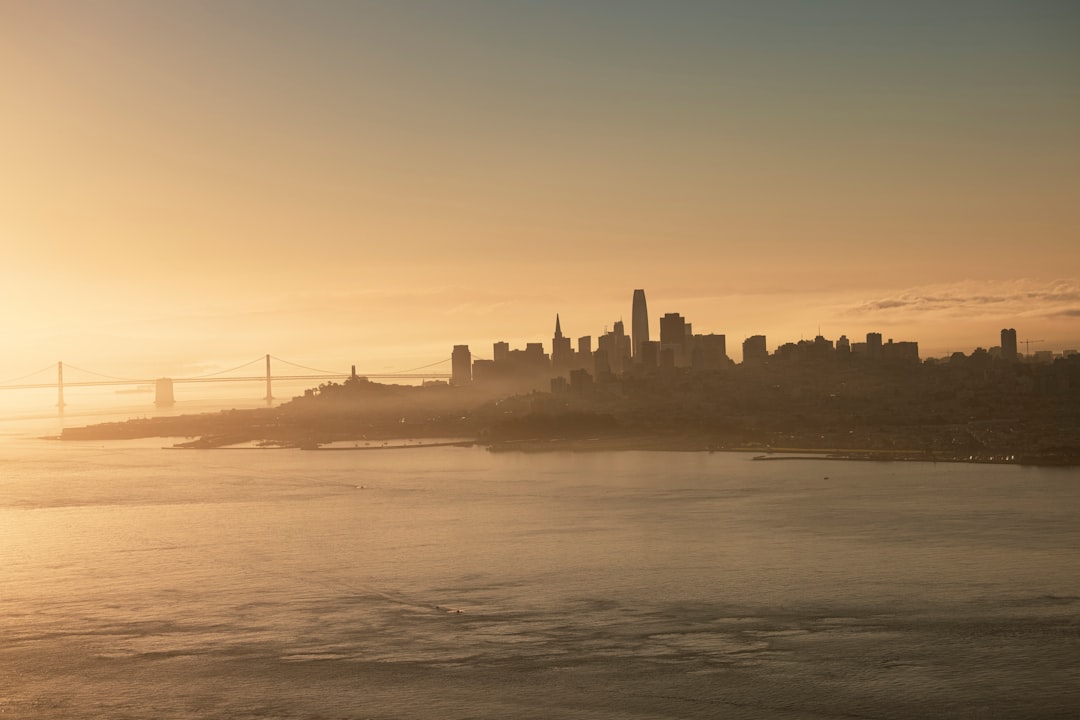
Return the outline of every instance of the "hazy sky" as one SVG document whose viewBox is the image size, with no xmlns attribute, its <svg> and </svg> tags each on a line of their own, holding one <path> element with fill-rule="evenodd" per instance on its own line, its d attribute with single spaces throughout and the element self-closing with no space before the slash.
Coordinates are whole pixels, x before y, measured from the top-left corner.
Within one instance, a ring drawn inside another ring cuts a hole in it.
<svg viewBox="0 0 1080 720">
<path fill-rule="evenodd" d="M 629 313 L 633 288 L 646 288 L 655 332 L 659 314 L 680 310 L 699 332 L 726 333 L 735 358 L 743 337 L 764 332 L 770 345 L 815 335 L 860 337 L 870 330 L 920 342 L 925 354 L 996 344 L 1000 327 L 1016 327 L 1020 338 L 1048 340 L 1031 349 L 1080 347 L 1080 3 L 1070 0 L 732 2 L 616 1 L 250 2 L 0 2 L 0 381 L 59 359 L 106 372 L 175 374 L 236 364 L 266 352 L 313 365 L 374 370 L 440 360 L 462 341 L 489 357 L 491 341 L 549 340 L 556 311 L 567 335 L 597 334 Z"/>
</svg>

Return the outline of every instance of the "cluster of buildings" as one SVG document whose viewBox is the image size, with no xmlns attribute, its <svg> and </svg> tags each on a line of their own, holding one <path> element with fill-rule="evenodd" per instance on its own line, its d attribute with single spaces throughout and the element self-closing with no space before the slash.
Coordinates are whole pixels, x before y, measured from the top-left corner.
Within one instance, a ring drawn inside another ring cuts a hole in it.
<svg viewBox="0 0 1080 720">
<path fill-rule="evenodd" d="M 834 342 L 819 335 L 812 341 L 802 340 L 797 343 L 787 343 L 778 347 L 772 356 L 779 359 L 806 359 L 848 354 L 864 356 L 873 359 L 919 362 L 918 342 L 909 341 L 894 342 L 891 338 L 884 342 L 880 333 L 871 332 L 866 335 L 865 342 L 852 342 L 844 335 Z M 744 342 L 744 362 L 747 362 L 747 350 L 750 350 L 750 362 L 760 362 L 768 357 L 763 336 L 755 336 Z M 751 341 L 755 342 L 748 347 Z"/>
<path fill-rule="evenodd" d="M 1013 328 L 1001 329 L 1000 338 L 1000 345 L 991 347 L 987 349 L 980 347 L 975 349 L 971 355 L 976 356 L 984 355 L 1010 362 L 1024 361 L 1036 364 L 1049 364 L 1059 357 L 1068 358 L 1080 354 L 1077 349 L 1064 349 L 1059 354 L 1051 350 L 1039 350 L 1031 351 L 1031 344 L 1046 342 L 1042 340 L 1031 340 L 1017 341 L 1017 331 Z M 1025 345 L 1025 353 L 1020 353 L 1018 348 L 1021 344 Z M 954 353 L 954 359 L 963 353 Z"/>
<path fill-rule="evenodd" d="M 687 368 L 697 370 L 714 370 L 735 364 L 728 358 L 725 334 L 694 334 L 691 324 L 680 313 L 668 313 L 659 318 L 659 338 L 651 333 L 645 291 L 637 288 L 633 294 L 630 335 L 621 319 L 600 337 L 583 336 L 573 340 L 563 334 L 560 319 L 557 314 L 549 354 L 541 342 L 527 343 L 524 349 L 511 349 L 507 342 L 494 342 L 492 359 L 474 359 L 467 344 L 454 346 L 452 357 L 452 385 L 503 383 L 544 388 L 550 379 L 552 390 L 567 386 L 575 388 L 611 378 L 637 374 L 647 374 L 659 369 Z M 771 358 L 777 361 L 815 360 L 845 356 L 860 356 L 869 360 L 919 363 L 918 342 L 883 340 L 881 333 L 869 332 L 863 341 L 853 342 L 843 335 L 835 342 L 819 335 L 813 339 L 780 345 L 770 355 L 764 334 L 747 337 L 742 344 L 743 365 L 763 364 Z M 1016 331 L 1010 328 L 1001 330 L 1001 345 L 990 349 L 989 353 L 1009 361 L 1020 360 Z M 1041 360 L 1038 352 L 1030 359 Z"/>
<path fill-rule="evenodd" d="M 576 386 L 631 373 L 647 373 L 656 369 L 688 368 L 698 370 L 714 370 L 734 364 L 727 355 L 726 335 L 720 334 L 695 334 L 691 323 L 679 313 L 668 313 L 659 318 L 659 338 L 651 333 L 646 297 L 643 289 L 636 289 L 633 295 L 630 334 L 622 320 L 615 322 L 611 330 L 596 338 L 586 335 L 573 340 L 563 334 L 560 319 L 557 314 L 549 354 L 541 342 L 527 343 L 523 349 L 511 349 L 507 342 L 495 342 L 491 359 L 473 359 L 468 345 L 454 345 L 452 356 L 452 384 L 507 382 L 517 384 L 545 384 L 553 377 L 553 388 L 563 383 Z M 866 343 L 849 343 L 844 336 L 835 344 L 820 337 L 809 343 L 787 344 L 776 350 L 782 356 L 812 354 L 822 351 L 864 353 L 871 356 L 918 358 L 917 343 L 882 343 L 880 334 L 870 333 Z M 743 342 L 743 363 L 762 362 L 769 357 L 765 335 L 754 335 Z"/>
<path fill-rule="evenodd" d="M 663 368 L 717 369 L 731 363 L 726 350 L 726 337 L 721 334 L 694 334 L 691 323 L 678 313 L 668 313 L 660 318 L 658 340 L 651 334 L 645 291 L 634 290 L 630 334 L 621 320 L 614 323 L 613 329 L 596 338 L 595 349 L 592 336 L 577 337 L 576 343 L 562 332 L 560 319 L 557 314 L 549 355 L 541 342 L 527 343 L 524 349 L 511 349 L 507 342 L 495 342 L 492 359 L 473 359 L 468 345 L 454 345 L 452 356 L 452 385 L 501 381 L 522 382 L 536 377 L 561 379 L 575 385 L 631 372 Z"/>
</svg>

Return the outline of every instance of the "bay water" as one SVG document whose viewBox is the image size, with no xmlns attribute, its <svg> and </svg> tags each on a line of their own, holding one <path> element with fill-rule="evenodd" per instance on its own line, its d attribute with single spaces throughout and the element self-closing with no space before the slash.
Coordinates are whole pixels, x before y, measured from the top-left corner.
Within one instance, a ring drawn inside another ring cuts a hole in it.
<svg viewBox="0 0 1080 720">
<path fill-rule="evenodd" d="M 493 453 L 477 446 L 316 452 L 287 449 L 172 450 L 164 440 L 72 444 L 11 433 L 0 442 L 0 718 L 1050 718 L 1080 717 L 1080 471 L 988 465 L 793 460 L 761 462 L 738 453 L 602 452 Z"/>
</svg>

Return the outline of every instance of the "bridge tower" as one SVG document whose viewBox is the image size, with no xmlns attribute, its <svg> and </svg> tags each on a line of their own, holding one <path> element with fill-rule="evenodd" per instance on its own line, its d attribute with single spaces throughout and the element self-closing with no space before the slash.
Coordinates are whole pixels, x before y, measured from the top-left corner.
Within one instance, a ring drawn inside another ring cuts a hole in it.
<svg viewBox="0 0 1080 720">
<path fill-rule="evenodd" d="M 158 378 L 155 383 L 155 405 L 161 407 L 167 407 L 175 404 L 173 381 L 171 378 Z"/>
<path fill-rule="evenodd" d="M 267 353 L 265 357 L 266 367 L 266 394 L 265 399 L 268 405 L 272 403 L 273 400 L 271 382 L 271 356 Z"/>
<path fill-rule="evenodd" d="M 58 400 L 57 407 L 61 409 L 65 408 L 63 373 L 63 365 L 62 361 L 58 361 L 57 365 L 58 377 L 57 383 L 58 393 Z"/>
</svg>

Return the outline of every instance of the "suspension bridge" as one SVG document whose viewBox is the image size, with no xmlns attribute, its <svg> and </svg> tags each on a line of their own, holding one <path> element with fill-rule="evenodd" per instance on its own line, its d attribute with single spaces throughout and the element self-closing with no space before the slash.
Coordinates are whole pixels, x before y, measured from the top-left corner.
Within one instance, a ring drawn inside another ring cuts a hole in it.
<svg viewBox="0 0 1080 720">
<path fill-rule="evenodd" d="M 450 374 L 439 369 L 451 362 L 450 358 L 419 367 L 393 372 L 362 373 L 355 370 L 355 366 L 348 372 L 318 369 L 289 361 L 267 354 L 236 367 L 203 375 L 183 377 L 135 378 L 113 376 L 84 369 L 61 361 L 26 375 L 0 382 L 0 391 L 55 388 L 57 393 L 57 406 L 62 409 L 66 405 L 64 397 L 65 388 L 86 387 L 153 386 L 155 395 L 155 405 L 168 406 L 174 404 L 174 385 L 179 384 L 265 382 L 265 400 L 269 403 L 273 400 L 272 385 L 274 381 L 324 381 L 343 380 L 354 377 L 382 380 L 400 380 L 413 381 L 444 380 L 450 378 Z M 92 379 L 65 380 L 65 368 Z M 273 374 L 272 361 L 291 369 L 291 373 Z M 265 372 L 257 375 L 251 374 L 250 368 L 265 362 Z M 55 370 L 55 379 L 36 379 Z M 236 375 L 241 371 L 248 373 Z"/>
</svg>

